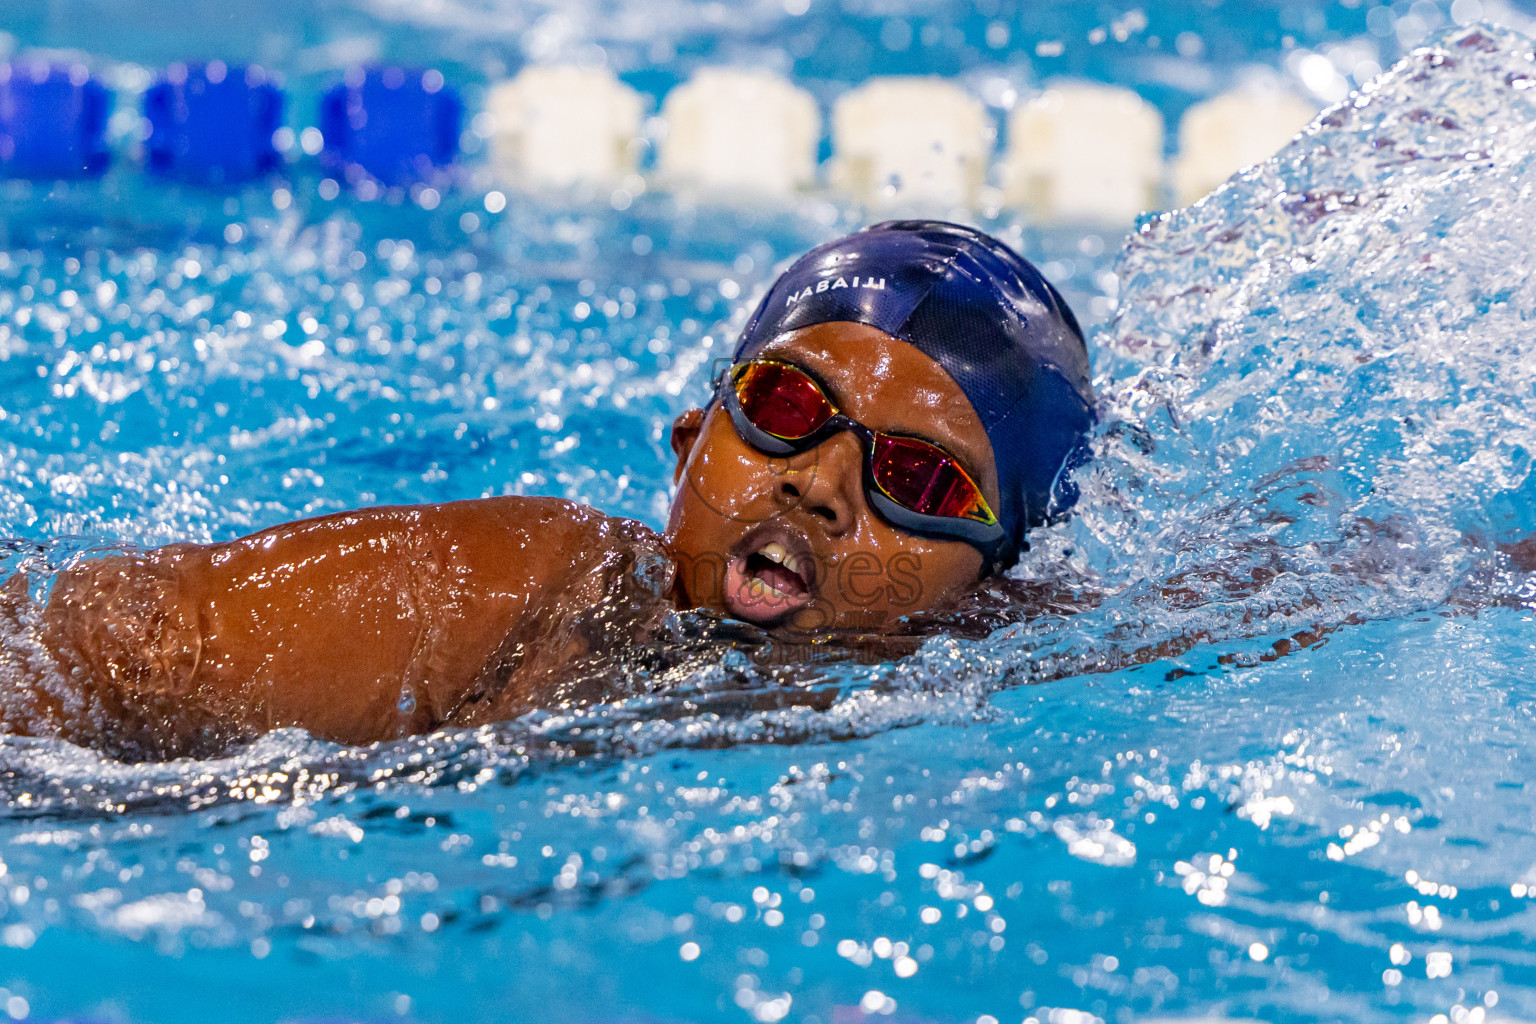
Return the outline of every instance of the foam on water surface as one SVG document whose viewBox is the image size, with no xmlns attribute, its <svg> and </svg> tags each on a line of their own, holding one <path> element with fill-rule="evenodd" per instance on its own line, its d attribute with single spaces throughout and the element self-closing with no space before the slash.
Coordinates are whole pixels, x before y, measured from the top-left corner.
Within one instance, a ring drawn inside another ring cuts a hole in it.
<svg viewBox="0 0 1536 1024">
<path fill-rule="evenodd" d="M 1535 640 L 1520 573 L 1495 548 L 1536 528 L 1530 520 L 1532 176 L 1531 41 L 1484 26 L 1423 49 L 1321 119 L 1277 158 L 1132 237 L 1119 259 L 1119 312 L 1094 335 L 1103 420 L 1079 515 L 1043 538 L 1018 574 L 1024 586 L 1066 579 L 1055 609 L 978 638 L 964 628 L 891 661 L 809 661 L 719 624 L 683 621 L 675 662 L 630 664 L 662 685 L 621 704 L 352 751 L 280 731 L 223 760 L 128 767 L 56 742 L 0 742 L 2 983 L 23 990 L 37 1016 L 198 1017 L 179 992 L 217 969 L 253 999 L 252 1018 L 362 1016 L 811 1020 L 1223 1017 L 1345 1020 L 1536 1016 L 1530 771 L 1536 703 L 1524 664 Z M 224 537 L 286 517 L 365 501 L 426 500 L 508 490 L 563 494 L 656 523 L 665 499 L 664 423 L 702 384 L 735 304 L 768 281 L 774 264 L 847 225 L 812 203 L 770 222 L 681 217 L 666 205 L 568 215 L 517 208 L 452 246 L 431 241 L 444 210 L 408 245 L 356 208 L 278 211 L 263 193 L 210 225 L 220 240 L 171 251 L 61 247 L 42 227 L 6 253 L 1 501 L 15 565 L 55 563 L 87 547 Z M 1051 237 L 1013 233 L 1031 256 L 1064 261 Z M 818 694 L 817 707 L 785 707 L 785 686 Z M 1077 254 L 1079 295 L 1100 269 Z M 108 956 L 111 973 L 64 967 Z"/>
</svg>

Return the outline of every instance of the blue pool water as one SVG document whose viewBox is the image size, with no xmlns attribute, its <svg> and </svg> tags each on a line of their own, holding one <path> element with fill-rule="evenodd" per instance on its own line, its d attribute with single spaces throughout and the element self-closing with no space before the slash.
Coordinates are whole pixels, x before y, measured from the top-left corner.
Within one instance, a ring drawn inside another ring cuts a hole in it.
<svg viewBox="0 0 1536 1024">
<path fill-rule="evenodd" d="M 1018 575 L 1066 591 L 1052 610 L 976 638 L 963 629 L 881 664 L 749 657 L 684 617 L 685 653 L 652 672 L 657 693 L 611 706 L 352 750 L 281 731 L 219 760 L 129 767 L 55 741 L 0 740 L 0 1009 L 13 1018 L 87 1020 L 1023 1021 L 1536 1019 L 1536 689 L 1530 670 L 1536 585 L 1496 549 L 1531 532 L 1536 375 L 1527 340 L 1536 312 L 1532 40 L 1496 29 L 1449 29 L 1450 6 L 1379 8 L 1167 6 L 1118 49 L 1085 38 L 1127 12 L 1047 5 L 1034 23 L 1010 8 L 953 18 L 961 37 L 921 44 L 943 5 L 818 7 L 547 7 L 444 3 L 269 5 L 291 28 L 244 32 L 193 8 L 173 28 L 128 32 L 83 1 L 0 15 L 21 43 L 86 46 L 124 61 L 164 61 L 203 46 L 290 64 L 300 85 L 366 45 L 489 73 L 512 45 L 607 46 L 616 61 L 677 77 L 696 60 L 748 60 L 777 45 L 787 69 L 824 82 L 893 69 L 893 52 L 978 81 L 1001 60 L 975 41 L 1004 20 L 1020 67 L 1042 38 L 1070 37 L 1063 66 L 1145 86 L 1171 114 L 1204 86 L 1173 86 L 1147 33 L 1199 32 L 1207 54 L 1178 66 L 1211 85 L 1249 58 L 1283 63 L 1285 48 L 1352 39 L 1388 66 L 1421 26 L 1440 35 L 1278 154 L 1201 204 L 1118 237 L 988 221 L 1058 278 L 1090 322 L 1103 421 L 1079 516 L 1043 537 Z M 86 550 L 230 536 L 297 516 L 366 504 L 506 493 L 559 494 L 659 525 L 667 499 L 666 423 L 704 393 L 705 370 L 782 260 L 865 219 L 824 196 L 766 208 L 705 207 L 646 192 L 625 207 L 516 196 L 495 216 L 468 190 L 431 210 L 319 198 L 313 177 L 226 194 L 153 184 L 120 167 L 102 182 L 55 187 L 0 181 L 0 526 L 6 567 L 45 571 Z M 874 42 L 835 74 L 774 33 L 810 23 L 818 39 L 845 23 Z M 785 684 L 826 690 L 823 710 L 778 706 Z"/>
</svg>

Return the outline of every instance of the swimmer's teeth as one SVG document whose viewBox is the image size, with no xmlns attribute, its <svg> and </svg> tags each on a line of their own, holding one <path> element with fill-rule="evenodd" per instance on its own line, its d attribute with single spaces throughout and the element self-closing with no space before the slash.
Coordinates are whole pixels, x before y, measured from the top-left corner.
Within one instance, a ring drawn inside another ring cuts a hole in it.
<svg viewBox="0 0 1536 1024">
<path fill-rule="evenodd" d="M 802 571 L 801 561 L 798 556 L 791 554 L 780 542 L 770 542 L 759 549 L 756 553 L 776 563 L 784 565 L 790 571 L 804 579 L 805 575 Z"/>
<path fill-rule="evenodd" d="M 759 578 L 753 578 L 748 585 L 748 593 L 757 598 L 768 598 L 780 600 L 787 600 L 791 596 Z"/>
</svg>

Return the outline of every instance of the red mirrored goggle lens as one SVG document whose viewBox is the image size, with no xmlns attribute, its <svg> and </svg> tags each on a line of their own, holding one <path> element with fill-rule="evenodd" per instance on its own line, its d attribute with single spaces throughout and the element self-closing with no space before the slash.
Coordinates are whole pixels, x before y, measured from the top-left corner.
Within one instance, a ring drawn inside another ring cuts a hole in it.
<svg viewBox="0 0 1536 1024">
<path fill-rule="evenodd" d="M 753 425 L 773 436 L 790 441 L 808 436 L 825 424 L 837 411 L 813 379 L 790 365 L 768 362 L 754 362 L 738 367 L 734 379 L 734 386 L 741 409 Z"/>
<path fill-rule="evenodd" d="M 870 431 L 873 436 L 870 464 L 875 484 L 895 503 L 920 514 L 940 517 L 965 518 L 988 524 L 997 522 L 976 484 L 949 454 L 929 442 Z M 745 363 L 734 370 L 733 384 L 741 410 L 756 428 L 788 442 L 812 435 L 838 412 L 816 381 L 793 365 L 768 361 Z"/>
<path fill-rule="evenodd" d="M 980 522 L 993 523 L 995 518 L 976 485 L 954 459 L 937 447 L 917 439 L 897 437 L 877 433 L 874 438 L 871 467 L 875 482 L 888 497 L 904 507 L 924 515 L 973 519 Z"/>
</svg>

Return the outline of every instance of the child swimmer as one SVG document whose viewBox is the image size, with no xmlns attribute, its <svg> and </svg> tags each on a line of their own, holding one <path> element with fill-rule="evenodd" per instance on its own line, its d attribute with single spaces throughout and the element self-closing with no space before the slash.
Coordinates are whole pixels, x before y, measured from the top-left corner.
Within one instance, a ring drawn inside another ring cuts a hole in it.
<svg viewBox="0 0 1536 1024">
<path fill-rule="evenodd" d="M 974 229 L 931 220 L 883 223 L 811 250 L 779 277 L 749 322 L 707 408 L 686 410 L 672 424 L 676 490 L 664 534 L 560 499 L 513 496 L 353 511 L 277 526 L 233 541 L 84 560 L 59 574 L 45 608 L 30 605 L 19 573 L 5 589 L 4 611 L 32 642 L 9 641 L 0 655 L 0 729 L 94 745 L 129 760 L 206 755 L 275 727 L 298 726 L 324 738 L 353 745 L 450 726 L 471 726 L 577 701 L 563 684 L 573 663 L 657 632 L 670 611 L 697 607 L 785 632 L 879 631 L 906 616 L 945 607 L 1016 562 L 1028 530 L 1063 512 L 1076 497 L 1068 476 L 1094 416 L 1087 352 L 1078 323 L 1058 292 L 1008 246 Z"/>
</svg>

